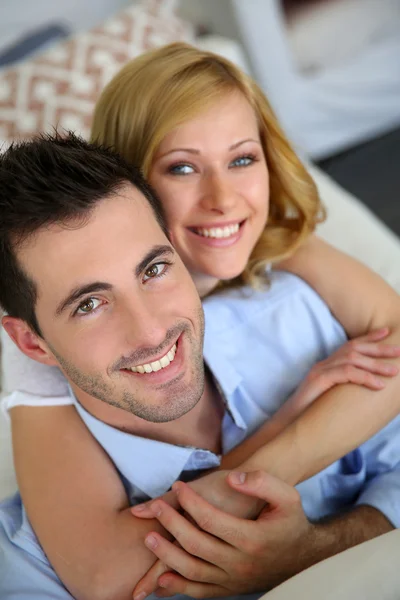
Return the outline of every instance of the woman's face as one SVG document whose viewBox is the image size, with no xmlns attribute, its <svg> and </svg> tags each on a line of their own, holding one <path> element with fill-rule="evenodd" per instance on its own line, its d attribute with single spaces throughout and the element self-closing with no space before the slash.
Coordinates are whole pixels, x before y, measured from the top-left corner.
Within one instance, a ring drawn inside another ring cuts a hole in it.
<svg viewBox="0 0 400 600">
<path fill-rule="evenodd" d="M 193 277 L 200 294 L 205 295 L 221 280 L 231 279 L 239 275 L 245 268 L 251 253 L 264 228 L 268 215 L 269 193 L 269 177 L 254 111 L 243 95 L 237 92 L 225 96 L 202 114 L 171 131 L 162 141 L 157 151 L 148 179 L 161 199 L 165 210 L 173 243 Z"/>
</svg>

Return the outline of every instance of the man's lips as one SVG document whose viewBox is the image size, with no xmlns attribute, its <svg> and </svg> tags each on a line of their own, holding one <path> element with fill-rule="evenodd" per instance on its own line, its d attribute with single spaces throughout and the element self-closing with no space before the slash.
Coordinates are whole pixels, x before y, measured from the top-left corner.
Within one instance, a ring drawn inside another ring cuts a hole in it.
<svg viewBox="0 0 400 600">
<path fill-rule="evenodd" d="M 153 383 L 164 383 L 177 377 L 183 369 L 185 356 L 183 339 L 182 341 L 183 334 L 181 334 L 176 342 L 172 345 L 170 349 L 156 360 L 140 365 L 136 365 L 132 367 L 124 368 L 120 370 L 123 374 L 136 379 L 146 381 Z M 165 367 L 159 364 L 165 356 L 169 360 L 167 365 L 164 360 Z M 172 360 L 167 356 L 169 355 L 172 359 Z"/>
</svg>

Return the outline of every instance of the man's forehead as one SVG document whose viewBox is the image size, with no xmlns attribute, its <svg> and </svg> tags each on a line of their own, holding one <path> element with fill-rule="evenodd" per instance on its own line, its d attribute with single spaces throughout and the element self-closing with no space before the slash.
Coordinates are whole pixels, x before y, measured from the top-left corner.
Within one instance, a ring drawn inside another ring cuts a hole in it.
<svg viewBox="0 0 400 600">
<path fill-rule="evenodd" d="M 147 200 L 133 185 L 122 188 L 117 194 L 98 202 L 92 210 L 79 218 L 49 225 L 43 228 L 30 237 L 17 251 L 18 257 L 25 271 L 39 285 L 54 284 L 57 279 L 57 287 L 74 284 L 70 279 L 103 279 L 107 269 L 118 269 L 128 254 L 131 268 L 139 261 L 153 245 L 165 244 L 167 240 Z"/>
</svg>

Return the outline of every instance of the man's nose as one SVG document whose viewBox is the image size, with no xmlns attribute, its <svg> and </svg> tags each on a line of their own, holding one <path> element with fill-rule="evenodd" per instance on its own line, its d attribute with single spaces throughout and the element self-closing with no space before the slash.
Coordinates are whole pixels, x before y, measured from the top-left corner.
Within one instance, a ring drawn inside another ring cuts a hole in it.
<svg viewBox="0 0 400 600">
<path fill-rule="evenodd" d="M 156 348 L 164 343 L 170 323 L 167 318 L 163 310 L 163 301 L 160 295 L 158 301 L 158 306 L 154 306 L 154 302 L 148 302 L 146 297 L 133 301 L 127 302 L 124 312 L 122 324 L 125 338 L 130 347 Z"/>
<path fill-rule="evenodd" d="M 205 210 L 221 214 L 227 214 L 236 205 L 236 194 L 233 186 L 229 179 L 228 175 L 224 175 L 219 173 L 210 173 L 205 176 L 203 182 L 201 193 L 201 204 Z"/>
</svg>

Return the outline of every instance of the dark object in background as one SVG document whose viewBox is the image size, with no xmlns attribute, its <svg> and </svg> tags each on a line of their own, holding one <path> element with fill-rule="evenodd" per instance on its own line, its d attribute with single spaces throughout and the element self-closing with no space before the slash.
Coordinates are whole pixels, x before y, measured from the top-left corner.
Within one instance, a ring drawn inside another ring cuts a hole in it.
<svg viewBox="0 0 400 600">
<path fill-rule="evenodd" d="M 318 166 L 342 186 L 361 200 L 400 237 L 400 127 L 389 133 L 349 149 L 331 157 L 318 162 Z"/>
<path fill-rule="evenodd" d="M 70 33 L 66 27 L 58 24 L 49 24 L 26 35 L 0 53 L 0 68 L 10 65 L 17 62 L 38 51 L 43 51 L 51 44 L 64 38 L 68 37 L 69 33 Z"/>
</svg>

